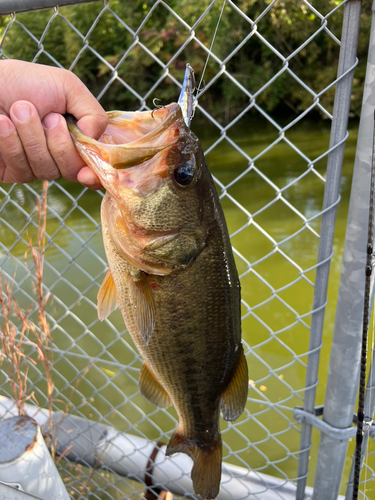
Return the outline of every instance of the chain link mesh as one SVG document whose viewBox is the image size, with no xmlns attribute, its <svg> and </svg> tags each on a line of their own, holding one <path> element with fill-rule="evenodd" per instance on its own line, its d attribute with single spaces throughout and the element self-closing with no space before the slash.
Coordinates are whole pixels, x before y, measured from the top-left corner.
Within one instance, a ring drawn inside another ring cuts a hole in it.
<svg viewBox="0 0 375 500">
<path fill-rule="evenodd" d="M 329 133 L 321 142 L 306 125 L 306 118 L 320 114 L 322 127 L 332 119 L 332 107 L 324 98 L 337 83 L 335 76 L 313 89 L 299 76 L 298 54 L 312 50 L 318 36 L 333 41 L 332 50 L 339 54 L 339 34 L 330 29 L 330 20 L 342 14 L 344 1 L 320 13 L 310 2 L 300 0 L 298 6 L 315 29 L 295 49 L 282 53 L 262 35 L 262 23 L 278 6 L 277 0 L 267 2 L 257 19 L 250 19 L 233 1 L 227 0 L 223 17 L 230 11 L 248 25 L 248 33 L 230 53 L 219 56 L 202 34 L 201 28 L 213 8 L 221 9 L 222 2 L 201 2 L 194 24 L 188 24 L 178 4 L 157 0 L 145 6 L 143 18 L 136 27 L 132 19 L 120 18 L 110 2 L 104 2 L 89 30 L 83 34 L 70 18 L 72 6 L 50 9 L 41 37 L 33 33 L 33 13 L 8 16 L 2 31 L 0 55 L 6 58 L 15 39 L 12 34 L 16 29 L 27 34 L 27 60 L 44 62 L 61 67 L 55 48 L 49 50 L 48 36 L 54 26 L 62 26 L 77 40 L 75 53 L 69 54 L 68 70 L 76 71 L 84 54 L 101 61 L 106 80 L 101 87 L 92 89 L 103 102 L 112 86 L 125 90 L 135 109 L 153 109 L 152 99 L 168 85 L 175 86 L 177 96 L 182 85 L 175 69 L 193 48 L 203 60 L 209 55 L 210 77 L 205 83 L 194 120 L 213 131 L 208 138 L 202 131 L 202 140 L 208 165 L 213 173 L 228 223 L 242 285 L 243 340 L 251 377 L 248 404 L 243 415 L 234 423 L 222 423 L 223 461 L 257 472 L 263 472 L 279 478 L 286 484 L 297 479 L 300 427 L 293 419 L 293 407 L 303 405 L 304 387 L 326 162 L 329 151 Z M 119 310 L 102 323 L 97 320 L 96 296 L 107 269 L 101 236 L 99 207 L 103 194 L 61 181 L 49 183 L 47 241 L 45 256 L 44 287 L 53 297 L 46 310 L 53 338 L 55 399 L 54 407 L 154 441 L 167 442 L 177 424 L 176 412 L 153 407 L 141 396 L 137 384 L 141 359 L 126 331 Z M 37 182 L 29 185 L 0 185 L 0 259 L 3 275 L 14 281 L 15 297 L 23 308 L 33 303 L 30 317 L 36 321 L 37 307 L 32 286 L 33 267 L 28 250 L 28 234 L 35 234 L 37 223 L 36 199 L 41 193 L 41 185 Z M 145 485 L 103 469 L 73 463 L 62 457 L 58 467 L 73 498 L 139 498 Z M 255 41 L 268 50 L 274 72 L 255 89 L 229 68 L 232 59 Z M 272 86 L 278 85 L 281 77 L 284 85 L 298 85 L 307 103 L 303 111 L 296 109 L 286 121 L 274 118 L 260 97 Z M 169 61 L 163 60 L 144 35 L 149 19 L 170 14 L 183 35 Z M 160 71 L 145 91 L 140 92 L 133 76 L 125 79 L 120 66 L 139 49 L 157 65 Z M 233 86 L 242 93 L 244 105 L 227 113 L 224 119 L 210 108 L 209 91 L 225 79 L 228 90 Z M 107 33 L 101 28 L 108 18 L 113 18 L 132 39 L 115 62 L 98 48 L 98 39 L 105 46 Z M 47 407 L 45 375 L 42 366 L 30 364 L 28 374 L 29 386 L 41 407 Z M 3 394 L 12 396 L 6 367 L 3 363 L 0 385 Z M 269 488 L 263 483 L 259 490 L 248 492 L 256 500 Z M 258 120 L 268 132 L 262 135 L 255 127 Z M 30 356 L 36 359 L 37 353 L 30 347 Z"/>
</svg>

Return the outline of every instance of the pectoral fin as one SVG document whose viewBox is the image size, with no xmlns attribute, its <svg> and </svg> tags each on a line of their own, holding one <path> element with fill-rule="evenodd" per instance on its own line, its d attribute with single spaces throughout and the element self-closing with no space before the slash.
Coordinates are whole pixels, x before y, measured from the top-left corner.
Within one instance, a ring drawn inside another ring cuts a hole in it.
<svg viewBox="0 0 375 500">
<path fill-rule="evenodd" d="M 221 396 L 221 409 L 223 413 L 223 417 L 225 420 L 234 421 L 240 416 L 244 409 L 246 404 L 248 391 L 248 369 L 242 345 L 241 346 L 234 372 L 229 384 Z"/>
<path fill-rule="evenodd" d="M 144 273 L 140 272 L 135 276 L 129 276 L 128 279 L 129 295 L 133 308 L 134 320 L 145 346 L 147 346 L 154 328 L 156 316 L 156 309 L 152 289 Z"/>
<path fill-rule="evenodd" d="M 107 318 L 109 314 L 117 308 L 118 304 L 117 299 L 117 295 L 115 286 L 113 278 L 109 269 L 103 281 L 97 296 L 97 305 L 98 317 L 100 321 L 102 321 Z"/>
<path fill-rule="evenodd" d="M 161 408 L 166 408 L 172 404 L 170 398 L 168 394 L 155 378 L 145 363 L 143 363 L 140 373 L 139 380 L 139 386 L 141 394 L 149 401 L 157 406 Z"/>
</svg>

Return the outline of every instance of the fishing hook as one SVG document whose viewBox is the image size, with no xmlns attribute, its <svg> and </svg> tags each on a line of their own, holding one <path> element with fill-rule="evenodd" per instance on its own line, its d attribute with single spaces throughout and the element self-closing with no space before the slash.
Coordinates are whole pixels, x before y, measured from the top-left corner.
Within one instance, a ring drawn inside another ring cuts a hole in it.
<svg viewBox="0 0 375 500">
<path fill-rule="evenodd" d="M 151 113 L 151 117 L 154 119 L 153 113 L 158 109 L 160 109 L 164 107 L 165 106 L 156 103 L 156 101 L 161 101 L 161 99 L 155 98 L 153 100 L 153 104 L 155 108 L 156 109 L 153 109 Z"/>
</svg>

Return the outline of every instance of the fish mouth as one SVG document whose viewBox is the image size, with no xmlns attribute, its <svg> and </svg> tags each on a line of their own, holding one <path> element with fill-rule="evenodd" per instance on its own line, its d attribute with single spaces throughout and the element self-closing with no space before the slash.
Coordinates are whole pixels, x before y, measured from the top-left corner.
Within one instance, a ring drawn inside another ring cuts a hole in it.
<svg viewBox="0 0 375 500">
<path fill-rule="evenodd" d="M 121 188 L 132 188 L 138 195 L 145 197 L 156 191 L 165 181 L 170 172 L 168 156 L 171 150 L 180 139 L 191 133 L 185 123 L 180 105 L 176 102 L 167 106 L 151 111 L 141 111 L 131 112 L 113 111 L 107 112 L 109 121 L 105 132 L 98 141 L 87 136 L 78 128 L 75 118 L 71 116 L 66 117 L 68 127 L 73 141 L 78 152 L 84 161 L 99 178 L 104 188 L 113 196 L 119 200 Z"/>
<path fill-rule="evenodd" d="M 193 95 L 195 88 L 194 72 L 189 64 L 187 64 L 181 92 L 178 102 L 150 111 L 139 111 L 133 112 L 113 111 L 107 112 L 108 124 L 105 132 L 98 141 L 87 136 L 78 128 L 76 119 L 71 115 L 65 115 L 66 121 L 73 140 L 79 152 L 100 178 L 100 174 L 89 159 L 90 151 L 98 155 L 114 169 L 124 169 L 139 165 L 152 158 L 159 153 L 176 144 L 184 128 L 189 128 L 195 110 L 196 100 Z"/>
<path fill-rule="evenodd" d="M 78 128 L 76 119 L 71 115 L 65 115 L 69 131 L 79 152 L 82 151 L 81 144 L 87 149 L 100 154 L 101 158 L 109 164 L 113 169 L 123 169 L 139 165 L 152 158 L 157 154 L 175 144 L 179 138 L 180 121 L 183 121 L 182 110 L 178 104 L 174 103 L 153 111 L 131 112 L 113 111 L 107 112 L 109 122 L 105 132 L 98 141 L 87 136 Z"/>
<path fill-rule="evenodd" d="M 194 74 L 192 68 L 187 64 L 182 91 L 178 102 L 150 111 L 138 111 L 134 112 L 114 111 L 107 112 L 108 120 L 107 128 L 98 141 L 86 135 L 78 128 L 76 119 L 70 115 L 66 115 L 67 125 L 76 148 L 82 158 L 100 180 L 104 188 L 113 196 L 119 200 L 121 190 L 130 188 L 138 195 L 144 198 L 150 195 L 160 188 L 170 173 L 176 160 L 176 155 L 186 152 L 186 143 L 192 134 L 189 129 L 190 124 L 194 111 Z"/>
</svg>

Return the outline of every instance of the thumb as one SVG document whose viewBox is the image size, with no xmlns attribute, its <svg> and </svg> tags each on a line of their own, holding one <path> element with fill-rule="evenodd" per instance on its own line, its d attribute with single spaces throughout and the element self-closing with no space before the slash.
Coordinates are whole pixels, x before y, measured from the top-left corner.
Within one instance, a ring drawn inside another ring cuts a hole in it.
<svg viewBox="0 0 375 500">
<path fill-rule="evenodd" d="M 82 131 L 84 133 L 90 137 L 97 139 L 103 134 L 106 128 L 108 121 L 107 116 L 102 107 L 100 106 L 102 112 L 94 110 L 91 114 L 87 114 L 78 119 L 77 125 Z M 71 112 L 74 116 L 78 118 L 77 114 Z"/>
<path fill-rule="evenodd" d="M 85 134 L 96 139 L 98 139 L 105 131 L 108 121 L 107 115 L 102 107 L 83 83 L 72 73 L 70 73 L 71 77 L 68 81 L 64 81 L 66 100 L 66 108 L 67 112 L 73 115 L 78 121 L 77 125 Z"/>
</svg>

